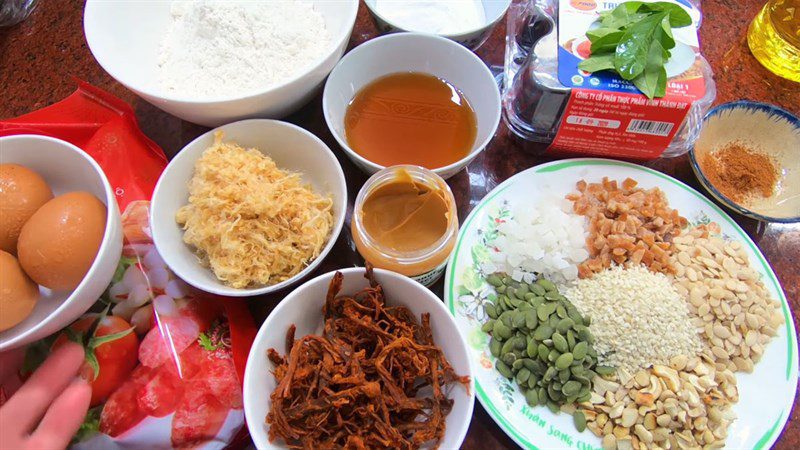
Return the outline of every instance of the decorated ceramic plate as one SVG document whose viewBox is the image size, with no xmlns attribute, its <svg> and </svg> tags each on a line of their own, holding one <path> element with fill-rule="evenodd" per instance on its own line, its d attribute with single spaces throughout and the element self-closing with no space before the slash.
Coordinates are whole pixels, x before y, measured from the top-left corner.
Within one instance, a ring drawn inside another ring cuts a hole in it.
<svg viewBox="0 0 800 450">
<path fill-rule="evenodd" d="M 459 329 L 469 343 L 474 365 L 478 399 L 501 428 L 523 448 L 534 449 L 567 448 L 596 449 L 601 447 L 601 440 L 589 431 L 578 432 L 570 415 L 563 413 L 555 414 L 543 406 L 529 407 L 514 381 L 504 378 L 494 368 L 495 358 L 489 351 L 490 336 L 480 329 L 487 318 L 482 304 L 496 299 L 495 291 L 485 278 L 490 274 L 483 272 L 488 253 L 494 251 L 493 240 L 498 237 L 497 224 L 511 219 L 513 205 L 528 203 L 542 190 L 566 195 L 574 191 L 576 181 L 600 182 L 604 176 L 621 181 L 629 177 L 635 179 L 642 188 L 660 187 L 673 207 L 693 225 L 714 222 L 718 224 L 723 238 L 738 240 L 746 251 L 751 266 L 759 273 L 764 284 L 774 299 L 778 299 L 784 320 L 776 335 L 765 348 L 762 359 L 756 364 L 753 373 L 736 372 L 740 399 L 732 408 L 738 418 L 729 426 L 726 448 L 747 449 L 768 448 L 775 442 L 788 418 L 795 394 L 798 374 L 797 338 L 786 297 L 774 273 L 760 251 L 744 231 L 724 212 L 707 198 L 685 184 L 657 171 L 629 163 L 599 159 L 572 159 L 543 164 L 517 174 L 499 185 L 476 206 L 462 226 L 455 250 L 447 268 L 445 283 L 445 302 L 456 319 Z"/>
</svg>

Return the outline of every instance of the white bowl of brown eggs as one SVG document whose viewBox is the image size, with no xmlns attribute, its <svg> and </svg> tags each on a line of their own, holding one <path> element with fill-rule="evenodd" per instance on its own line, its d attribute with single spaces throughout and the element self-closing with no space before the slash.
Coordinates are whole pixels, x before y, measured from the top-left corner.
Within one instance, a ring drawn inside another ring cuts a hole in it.
<svg viewBox="0 0 800 450">
<path fill-rule="evenodd" d="M 45 337 L 67 326 L 88 310 L 103 293 L 113 277 L 122 249 L 122 231 L 120 215 L 112 188 L 99 165 L 87 154 L 72 144 L 53 138 L 35 135 L 18 135 L 0 138 L 0 351 L 19 347 Z"/>
</svg>

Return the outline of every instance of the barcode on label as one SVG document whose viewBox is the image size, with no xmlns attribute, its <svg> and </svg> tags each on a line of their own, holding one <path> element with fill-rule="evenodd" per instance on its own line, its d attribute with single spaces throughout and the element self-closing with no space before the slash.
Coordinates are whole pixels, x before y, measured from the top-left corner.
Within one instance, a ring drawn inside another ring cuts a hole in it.
<svg viewBox="0 0 800 450">
<path fill-rule="evenodd" d="M 669 122 L 651 121 L 633 119 L 629 123 L 626 131 L 632 133 L 653 135 L 660 136 L 668 136 L 674 125 L 675 124 Z"/>
</svg>

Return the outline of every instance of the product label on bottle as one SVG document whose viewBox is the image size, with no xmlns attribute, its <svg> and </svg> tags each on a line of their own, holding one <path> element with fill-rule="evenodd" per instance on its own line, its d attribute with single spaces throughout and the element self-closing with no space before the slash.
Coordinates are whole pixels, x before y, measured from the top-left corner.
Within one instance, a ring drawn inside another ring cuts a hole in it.
<svg viewBox="0 0 800 450">
<path fill-rule="evenodd" d="M 665 97 L 649 99 L 632 84 L 611 71 L 588 73 L 578 69 L 578 64 L 590 56 L 591 43 L 586 36 L 586 31 L 595 26 L 600 12 L 614 9 L 622 2 L 595 0 L 559 0 L 558 55 L 558 77 L 562 85 L 572 88 L 569 100 L 562 116 L 559 129 L 548 151 L 588 154 L 636 159 L 652 159 L 660 156 L 679 130 L 693 102 L 705 95 L 705 83 L 697 36 L 700 19 L 700 12 L 685 0 L 667 0 L 684 8 L 692 18 L 693 25 L 672 29 L 676 46 L 671 51 L 672 55 L 665 65 L 668 78 Z"/>
<path fill-rule="evenodd" d="M 443 263 L 438 266 L 430 271 L 419 275 L 411 276 L 409 277 L 412 279 L 427 287 L 429 287 L 435 283 L 441 277 L 444 272 L 448 262 L 449 258 L 446 258 Z"/>
</svg>

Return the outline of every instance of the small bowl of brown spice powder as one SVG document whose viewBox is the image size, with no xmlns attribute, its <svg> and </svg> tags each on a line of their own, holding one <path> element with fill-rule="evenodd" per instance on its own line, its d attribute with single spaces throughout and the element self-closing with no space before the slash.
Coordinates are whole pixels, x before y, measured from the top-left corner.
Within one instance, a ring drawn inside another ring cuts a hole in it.
<svg viewBox="0 0 800 450">
<path fill-rule="evenodd" d="M 787 111 L 769 104 L 747 101 L 737 101 L 714 107 L 705 117 L 702 131 L 690 154 L 691 165 L 699 181 L 713 197 L 736 212 L 762 221 L 787 223 L 800 221 L 800 120 Z"/>
</svg>

